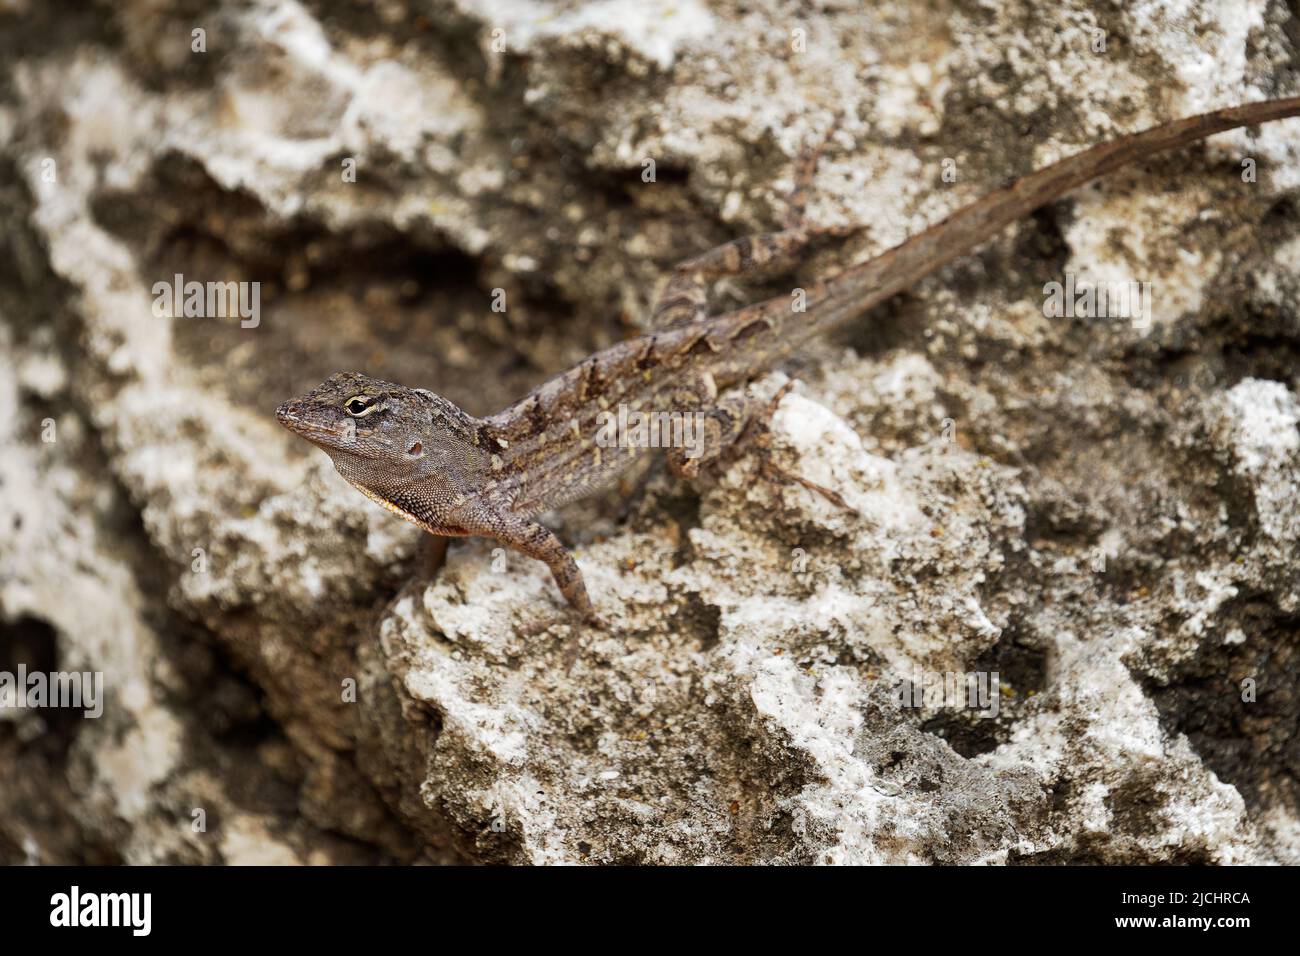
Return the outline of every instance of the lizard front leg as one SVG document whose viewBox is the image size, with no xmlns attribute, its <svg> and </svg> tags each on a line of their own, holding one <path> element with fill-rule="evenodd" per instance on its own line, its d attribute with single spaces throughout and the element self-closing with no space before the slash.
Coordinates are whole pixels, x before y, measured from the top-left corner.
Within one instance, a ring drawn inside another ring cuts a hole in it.
<svg viewBox="0 0 1300 956">
<path fill-rule="evenodd" d="M 538 522 L 504 511 L 478 509 L 468 523 L 472 533 L 494 538 L 522 554 L 544 562 L 549 568 L 557 586 L 567 601 L 587 622 L 597 626 L 604 626 L 588 596 L 582 574 L 575 560 L 555 534 Z"/>
</svg>

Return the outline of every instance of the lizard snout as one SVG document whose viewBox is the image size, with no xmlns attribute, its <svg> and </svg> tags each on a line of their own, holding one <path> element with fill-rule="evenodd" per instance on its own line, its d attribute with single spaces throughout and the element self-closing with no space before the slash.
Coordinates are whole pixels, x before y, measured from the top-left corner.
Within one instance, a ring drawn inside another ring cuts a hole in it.
<svg viewBox="0 0 1300 956">
<path fill-rule="evenodd" d="M 295 432 L 301 433 L 311 425 L 311 417 L 305 404 L 298 400 L 289 400 L 278 406 L 275 413 L 277 421 L 286 428 Z"/>
<path fill-rule="evenodd" d="M 327 449 L 354 442 L 356 437 L 355 427 L 351 421 L 336 421 L 334 416 L 311 401 L 295 399 L 284 402 L 277 407 L 275 415 L 280 425 L 302 438 Z"/>
</svg>

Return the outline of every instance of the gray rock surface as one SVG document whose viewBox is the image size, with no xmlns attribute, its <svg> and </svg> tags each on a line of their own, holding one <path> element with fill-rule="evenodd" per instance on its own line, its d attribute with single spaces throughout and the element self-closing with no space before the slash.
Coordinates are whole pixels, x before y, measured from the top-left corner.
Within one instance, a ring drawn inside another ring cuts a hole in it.
<svg viewBox="0 0 1300 956">
<path fill-rule="evenodd" d="M 1004 180 L 1109 136 L 1229 103 L 1297 93 L 1297 22 L 1282 3 L 981 3 L 791 4 L 380 0 L 369 9 L 339 0 L 102 0 L 94 4 L 0 0 L 0 671 L 22 662 L 104 673 L 104 716 L 0 710 L 0 862 L 1010 863 L 1300 862 L 1300 585 L 1297 573 L 1300 466 L 1300 120 L 1230 133 L 1079 190 L 755 385 L 763 392 L 797 379 L 772 421 L 773 462 L 843 495 L 848 512 L 742 455 L 693 485 L 653 465 L 604 498 L 570 505 L 551 522 L 573 544 L 610 632 L 575 628 L 544 568 L 484 541 L 456 542 L 435 581 L 414 576 L 420 533 L 351 491 L 320 455 L 275 425 L 276 404 L 344 367 L 437 390 L 476 415 L 493 411 L 594 349 L 638 330 L 662 269 L 731 236 L 772 226 L 791 183 L 791 158 L 840 117 L 809 211 L 818 223 L 869 223 L 865 236 L 807 259 L 803 280 L 884 249 Z M 1046 317 L 1043 285 L 1066 276 L 1152 283 L 1150 321 Z M 260 282 L 260 321 L 159 315 L 153 287 L 179 273 L 192 280 Z M 902 707 L 896 689 L 930 674 L 999 672 L 996 718 L 958 707 Z M 720 303 L 791 288 L 720 288 Z"/>
</svg>

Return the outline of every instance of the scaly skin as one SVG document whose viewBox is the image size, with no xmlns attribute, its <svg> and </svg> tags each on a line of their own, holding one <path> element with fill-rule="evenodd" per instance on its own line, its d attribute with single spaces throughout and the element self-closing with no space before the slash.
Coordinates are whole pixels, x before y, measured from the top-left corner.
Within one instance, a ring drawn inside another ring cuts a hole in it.
<svg viewBox="0 0 1300 956">
<path fill-rule="evenodd" d="M 888 252 L 807 287 L 804 312 L 783 296 L 710 318 L 705 312 L 707 283 L 723 275 L 760 273 L 792 258 L 819 233 L 796 224 L 780 232 L 736 240 L 681 264 L 655 311 L 659 330 L 601 350 L 492 417 L 477 419 L 429 391 L 376 380 L 358 372 L 337 373 L 309 393 L 281 405 L 276 416 L 284 426 L 327 451 L 341 475 L 375 501 L 437 536 L 484 535 L 547 563 L 563 595 L 588 621 L 599 623 L 576 563 L 555 535 L 533 519 L 539 513 L 600 489 L 649 449 L 642 447 L 603 447 L 598 439 L 603 414 L 621 406 L 642 411 L 708 412 L 709 446 L 698 459 L 671 449 L 669 463 L 686 475 L 737 435 L 746 410 L 719 400 L 719 391 L 745 384 L 813 337 L 854 318 L 982 243 L 1012 222 L 1094 178 L 1133 161 L 1229 129 L 1300 114 L 1300 97 L 1232 107 L 1170 123 L 1085 150 L 991 193 Z"/>
</svg>

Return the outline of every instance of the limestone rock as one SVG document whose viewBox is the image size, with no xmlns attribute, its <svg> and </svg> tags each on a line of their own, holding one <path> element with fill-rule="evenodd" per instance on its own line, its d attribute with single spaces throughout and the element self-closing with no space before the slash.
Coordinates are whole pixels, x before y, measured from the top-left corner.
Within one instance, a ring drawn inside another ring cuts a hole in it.
<svg viewBox="0 0 1300 956">
<path fill-rule="evenodd" d="M 880 251 L 1009 178 L 1107 137 L 1220 105 L 1295 92 L 1296 27 L 1283 5 L 1135 3 L 1099 12 L 1081 3 L 823 4 L 798 16 L 777 2 L 573 2 L 107 0 L 0 4 L 0 668 L 30 665 L 103 674 L 104 715 L 0 709 L 0 837 L 0 862 L 1214 863 L 1300 861 L 1297 497 L 1300 469 L 1298 122 L 1237 131 L 1119 174 L 1053 205 L 752 386 L 765 395 L 796 378 L 773 418 L 768 451 L 743 450 L 691 485 L 653 464 L 612 493 L 549 516 L 577 553 L 609 631 L 575 626 L 544 569 L 487 541 L 456 542 L 436 580 L 418 574 L 419 532 L 363 499 L 273 419 L 277 403 L 343 367 L 434 389 L 476 415 L 494 411 L 590 352 L 640 328 L 657 279 L 672 262 L 780 219 L 795 155 L 838 120 L 808 213 L 823 224 L 868 223 L 863 236 L 808 256 L 795 284 Z M 1151 310 L 1142 320 L 1049 317 L 1043 287 L 1070 274 L 1082 282 L 1150 282 Z M 173 282 L 258 284 L 250 312 L 188 317 Z M 790 290 L 720 288 L 718 305 Z M 843 508 L 794 477 L 838 493 Z"/>
</svg>

